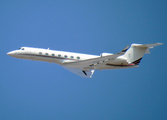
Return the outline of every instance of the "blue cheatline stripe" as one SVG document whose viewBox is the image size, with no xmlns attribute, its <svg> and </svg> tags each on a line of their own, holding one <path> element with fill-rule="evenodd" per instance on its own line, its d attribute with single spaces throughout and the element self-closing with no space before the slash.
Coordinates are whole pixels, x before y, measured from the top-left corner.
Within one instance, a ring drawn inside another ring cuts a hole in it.
<svg viewBox="0 0 167 120">
<path fill-rule="evenodd" d="M 38 57 L 43 57 L 50 58 L 63 59 L 70 60 L 74 60 L 76 59 L 65 58 L 58 57 L 54 56 L 49 56 L 41 55 L 29 54 L 19 54 L 22 55 L 26 55 Z M 76 60 L 76 61 L 77 61 L 78 60 Z"/>
</svg>

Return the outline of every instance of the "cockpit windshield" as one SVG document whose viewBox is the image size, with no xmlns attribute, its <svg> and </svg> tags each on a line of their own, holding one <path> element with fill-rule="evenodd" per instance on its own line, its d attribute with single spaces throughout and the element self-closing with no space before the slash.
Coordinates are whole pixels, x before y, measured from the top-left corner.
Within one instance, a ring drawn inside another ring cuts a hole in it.
<svg viewBox="0 0 167 120">
<path fill-rule="evenodd" d="M 19 50 L 24 50 L 24 48 L 19 48 Z"/>
</svg>

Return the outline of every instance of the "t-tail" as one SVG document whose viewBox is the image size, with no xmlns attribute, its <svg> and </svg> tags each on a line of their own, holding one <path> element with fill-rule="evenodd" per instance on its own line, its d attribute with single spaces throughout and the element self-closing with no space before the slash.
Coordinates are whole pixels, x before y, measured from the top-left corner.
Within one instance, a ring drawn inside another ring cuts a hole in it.
<svg viewBox="0 0 167 120">
<path fill-rule="evenodd" d="M 145 53 L 150 54 L 150 53 L 149 49 L 155 47 L 153 46 L 158 46 L 163 44 L 161 43 L 155 43 L 153 44 L 144 44 L 146 45 L 140 44 L 132 44 L 130 48 L 127 50 L 123 56 L 124 57 L 126 58 L 128 63 L 130 64 L 128 65 L 139 65 L 140 61 L 141 63 L 142 57 L 143 57 Z"/>
</svg>

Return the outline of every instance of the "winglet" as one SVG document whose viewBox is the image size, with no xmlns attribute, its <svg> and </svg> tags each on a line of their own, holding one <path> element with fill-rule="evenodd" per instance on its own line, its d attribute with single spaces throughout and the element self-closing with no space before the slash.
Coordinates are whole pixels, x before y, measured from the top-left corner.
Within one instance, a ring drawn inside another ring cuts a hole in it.
<svg viewBox="0 0 167 120">
<path fill-rule="evenodd" d="M 73 73 L 85 78 L 91 78 L 92 77 L 95 70 L 87 70 L 89 71 L 76 68 L 72 68 L 64 66 L 63 67 Z"/>
<path fill-rule="evenodd" d="M 128 44 L 121 52 L 126 52 L 128 50 L 129 46 Z"/>
</svg>

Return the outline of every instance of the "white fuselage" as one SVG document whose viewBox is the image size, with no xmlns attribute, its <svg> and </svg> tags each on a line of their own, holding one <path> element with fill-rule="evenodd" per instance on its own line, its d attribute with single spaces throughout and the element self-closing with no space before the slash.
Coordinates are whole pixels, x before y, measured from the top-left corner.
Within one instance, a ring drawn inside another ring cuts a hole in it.
<svg viewBox="0 0 167 120">
<path fill-rule="evenodd" d="M 36 48 L 27 47 L 23 47 L 18 50 L 15 50 L 8 53 L 7 54 L 13 57 L 17 58 L 33 60 L 42 61 L 53 63 L 54 63 L 65 66 L 76 68 L 80 68 L 83 66 L 77 65 L 69 65 L 71 64 L 66 65 L 63 63 L 68 62 L 73 62 L 85 60 L 90 59 L 101 57 L 101 56 L 96 55 L 92 55 L 77 53 L 61 51 L 58 51 L 46 49 Z M 133 66 L 128 66 L 128 63 L 125 57 L 120 56 L 118 57 L 107 65 L 105 64 L 102 66 L 95 68 L 98 69 L 113 69 L 126 68 L 124 67 L 128 68 L 135 67 Z M 106 54 L 101 54 L 104 55 Z"/>
<path fill-rule="evenodd" d="M 95 70 L 110 69 L 116 69 L 131 68 L 138 67 L 145 53 L 150 53 L 149 49 L 155 47 L 153 46 L 158 46 L 163 44 L 161 43 L 155 43 L 151 44 L 131 44 L 130 49 L 127 45 L 121 52 L 114 54 L 106 53 L 102 53 L 100 56 L 96 55 L 92 55 L 77 53 L 72 52 L 58 51 L 46 49 L 27 47 L 22 47 L 18 50 L 15 50 L 8 53 L 7 54 L 13 57 L 17 58 L 33 60 L 49 62 L 50 63 L 55 63 L 60 65 L 71 72 L 85 78 L 91 78 Z"/>
</svg>

